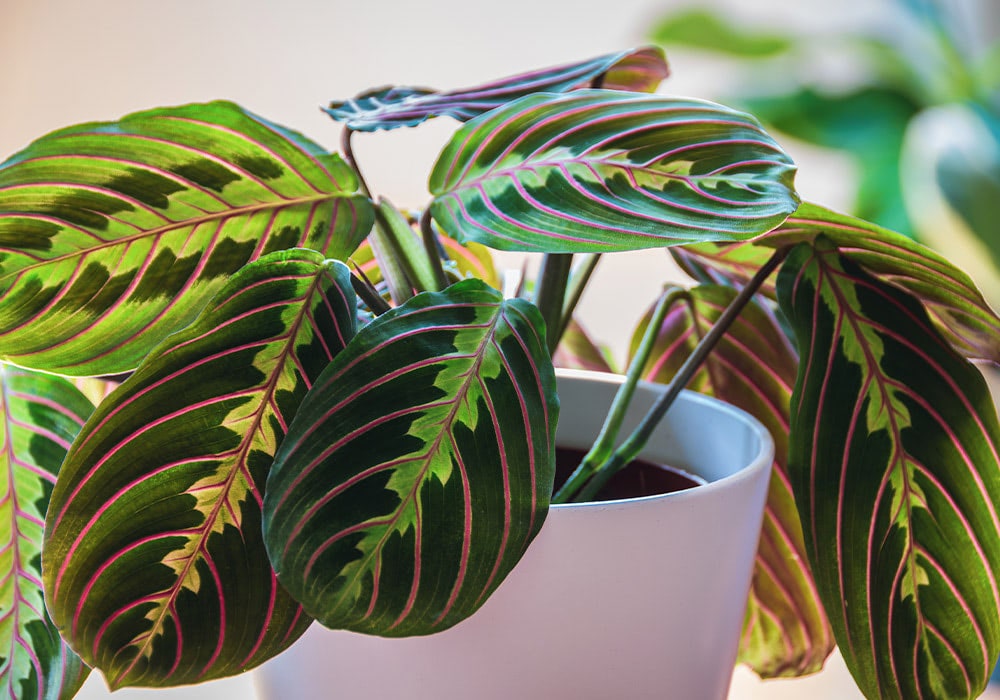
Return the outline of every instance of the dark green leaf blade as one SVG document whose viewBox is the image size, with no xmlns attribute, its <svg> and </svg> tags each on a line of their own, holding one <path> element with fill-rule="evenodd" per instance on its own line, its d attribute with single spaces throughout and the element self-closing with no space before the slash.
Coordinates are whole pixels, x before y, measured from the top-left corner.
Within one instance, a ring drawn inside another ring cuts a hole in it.
<svg viewBox="0 0 1000 700">
<path fill-rule="evenodd" d="M 0 533 L 4 543 L 0 549 L 0 685 L 6 698 L 72 698 L 90 671 L 62 639 L 46 611 L 42 586 L 41 557 L 44 519 L 51 491 L 68 447 L 93 409 L 89 401 L 66 379 L 0 364 L 0 400 L 3 488 L 0 497 Z"/>
<path fill-rule="evenodd" d="M 346 266 L 309 249 L 274 252 L 243 268 L 217 295 L 194 324 L 170 337 L 105 401 L 86 426 L 67 459 L 48 514 L 44 564 L 46 590 L 53 617 L 87 662 L 103 671 L 110 685 L 178 685 L 239 673 L 280 652 L 302 633 L 311 620 L 278 584 L 267 558 L 260 531 L 262 491 L 276 448 L 308 388 L 353 334 L 356 304 Z"/>
<path fill-rule="evenodd" d="M 794 164 L 752 117 L 712 103 L 601 90 L 583 90 L 565 95 L 538 94 L 523 98 L 468 122 L 452 137 L 431 173 L 432 215 L 447 234 L 461 241 L 474 240 L 498 249 L 555 252 L 605 252 L 657 247 L 697 241 L 743 240 L 772 229 L 793 212 L 799 202 L 792 186 Z"/>
<path fill-rule="evenodd" d="M 442 92 L 424 88 L 395 86 L 378 88 L 358 95 L 350 100 L 332 102 L 325 110 L 334 120 L 345 124 L 350 130 L 364 131 L 415 126 L 432 117 L 447 116 L 463 122 L 518 98 L 537 92 L 564 92 L 589 86 L 596 81 L 603 88 L 652 93 L 669 72 L 662 50 L 655 47 L 644 47 L 605 55 L 588 60 L 512 76 L 471 88 Z"/>
<path fill-rule="evenodd" d="M 1000 538 L 996 503 L 1000 503 L 1000 434 L 994 405 L 982 376 L 941 337 L 918 302 L 906 292 L 872 277 L 825 238 L 794 248 L 777 280 L 781 307 L 794 327 L 802 359 L 793 397 L 789 467 L 812 568 L 840 649 L 860 688 L 871 698 L 974 698 L 983 691 L 1000 651 L 1000 616 L 997 581 L 1000 576 Z"/>
<path fill-rule="evenodd" d="M 752 414 L 764 424 L 775 440 L 775 457 L 738 659 L 763 677 L 796 676 L 819 671 L 832 650 L 834 640 L 805 557 L 805 547 L 787 470 L 790 399 L 798 360 L 772 313 L 766 307 L 753 303 L 744 309 L 690 383 L 689 388 L 720 398 Z M 648 380 L 666 383 L 674 376 L 702 336 L 707 333 L 738 293 L 733 287 L 701 286 L 691 289 L 689 302 L 677 305 L 665 318 L 644 376 Z M 632 339 L 633 353 L 649 322 L 648 313 Z"/>
<path fill-rule="evenodd" d="M 341 159 L 298 135 L 268 122 L 230 103 L 216 102 L 135 113 L 112 123 L 85 124 L 46 135 L 0 165 L 0 357 L 20 365 L 72 375 L 105 374 L 129 371 L 168 334 L 190 323 L 211 296 L 244 264 L 274 250 L 308 246 L 334 258 L 345 258 L 368 232 L 374 217 L 368 200 L 359 194 L 357 176 Z"/>
<path fill-rule="evenodd" d="M 511 570 L 541 526 L 546 514 L 554 475 L 554 432 L 558 411 L 554 376 L 539 311 L 523 300 L 508 300 L 476 280 L 465 280 L 439 293 L 422 293 L 367 325 L 324 373 L 302 405 L 270 472 L 265 499 L 265 542 L 280 580 L 318 620 L 329 626 L 389 636 L 425 634 L 447 628 L 473 613 Z"/>
</svg>

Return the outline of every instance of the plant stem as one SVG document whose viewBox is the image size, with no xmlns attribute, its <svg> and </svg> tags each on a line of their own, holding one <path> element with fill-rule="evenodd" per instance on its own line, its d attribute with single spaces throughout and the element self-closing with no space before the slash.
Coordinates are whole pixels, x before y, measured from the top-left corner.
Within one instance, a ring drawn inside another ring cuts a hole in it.
<svg viewBox="0 0 1000 700">
<path fill-rule="evenodd" d="M 577 270 L 571 276 L 564 306 L 562 312 L 562 321 L 559 330 L 559 340 L 563 337 L 578 304 L 600 259 L 601 254 L 584 254 L 582 263 L 577 266 Z"/>
<path fill-rule="evenodd" d="M 669 310 L 678 300 L 687 296 L 687 291 L 676 287 L 668 290 L 660 298 L 654 310 L 639 346 L 629 365 L 625 379 L 618 389 L 601 430 L 593 445 L 576 469 L 552 498 L 553 503 L 565 502 L 599 471 L 612 454 L 622 422 L 638 381 L 647 364 L 660 329 Z"/>
<path fill-rule="evenodd" d="M 441 255 L 436 235 L 433 229 L 433 224 L 429 207 L 423 211 L 420 220 L 420 228 L 422 235 L 423 245 L 428 259 L 430 263 L 435 280 L 439 291 L 448 286 L 448 280 L 441 261 Z"/>
<path fill-rule="evenodd" d="M 706 358 L 729 329 L 736 318 L 766 280 L 788 254 L 790 248 L 786 247 L 777 250 L 767 262 L 761 267 L 728 307 L 686 360 L 631 435 L 622 443 L 609 460 L 580 491 L 574 500 L 585 501 L 594 498 L 613 475 L 636 458 L 669 408 L 703 363 Z"/>
<path fill-rule="evenodd" d="M 358 176 L 361 191 L 370 198 L 371 193 L 366 180 L 358 165 L 353 151 L 352 140 L 355 131 L 345 126 L 341 134 L 341 148 L 344 158 Z"/>
<path fill-rule="evenodd" d="M 551 254 L 544 254 L 539 273 L 539 277 L 535 303 L 541 312 L 546 325 L 547 333 L 547 342 L 550 353 L 554 353 L 561 336 L 560 330 L 562 326 L 562 314 L 572 260 L 572 254 Z"/>
</svg>

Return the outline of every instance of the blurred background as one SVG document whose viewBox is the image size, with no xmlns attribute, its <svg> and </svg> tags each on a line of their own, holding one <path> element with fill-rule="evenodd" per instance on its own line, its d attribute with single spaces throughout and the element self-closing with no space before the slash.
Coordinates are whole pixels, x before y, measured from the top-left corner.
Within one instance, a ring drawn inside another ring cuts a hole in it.
<svg viewBox="0 0 1000 700">
<path fill-rule="evenodd" d="M 319 106 L 375 86 L 395 84 L 456 88 L 528 69 L 563 63 L 646 43 L 664 45 L 674 73 L 660 91 L 710 99 L 748 108 L 763 117 L 799 164 L 798 186 L 803 198 L 863 215 L 932 244 L 971 273 L 996 308 L 1000 305 L 1000 90 L 1000 5 L 994 0 L 814 0 L 746 2 L 719 0 L 685 3 L 675 0 L 510 0 L 494 3 L 444 0 L 421 4 L 402 0 L 170 0 L 0 0 L 0 161 L 52 129 L 82 121 L 111 120 L 138 109 L 221 98 L 233 100 L 332 149 L 337 147 L 340 129 L 322 113 Z M 620 360 L 645 299 L 652 300 L 663 283 L 680 275 L 665 252 L 606 257 L 581 308 L 588 330 Z M 456 123 L 440 118 L 418 128 L 356 137 L 357 157 L 374 189 L 401 206 L 419 206 L 426 200 L 426 172 Z M 837 658 L 822 675 L 803 680 L 760 683 L 738 670 L 730 698 L 859 698 Z M 120 691 L 114 698 L 253 698 L 252 680 L 248 677 L 169 692 Z M 81 697 L 107 697 L 101 678 L 93 677 Z M 505 256 L 500 265 L 520 265 L 516 256 Z M 628 298 L 627 314 L 618 306 Z"/>
</svg>

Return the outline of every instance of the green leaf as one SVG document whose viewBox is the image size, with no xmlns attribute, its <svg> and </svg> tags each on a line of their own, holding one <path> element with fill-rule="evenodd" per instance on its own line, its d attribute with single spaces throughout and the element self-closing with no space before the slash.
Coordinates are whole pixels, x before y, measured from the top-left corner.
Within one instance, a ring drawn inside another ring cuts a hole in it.
<svg viewBox="0 0 1000 700">
<path fill-rule="evenodd" d="M 801 360 L 792 401 L 789 470 L 803 526 L 809 560 L 841 652 L 863 692 L 870 698 L 974 698 L 983 691 L 1000 651 L 1000 590 L 1000 516 L 1000 431 L 993 402 L 981 374 L 950 347 L 913 296 L 868 274 L 823 236 L 793 249 L 777 280 L 781 307 L 795 329 Z"/>
<path fill-rule="evenodd" d="M 0 357 L 20 365 L 72 375 L 105 374 L 129 371 L 168 334 L 190 323 L 213 294 L 244 264 L 274 250 L 308 246 L 336 258 L 345 258 L 368 232 L 374 219 L 370 203 L 358 193 L 357 176 L 342 160 L 292 132 L 265 121 L 230 103 L 217 102 L 136 113 L 113 123 L 84 124 L 48 134 L 0 165 Z"/>
<path fill-rule="evenodd" d="M 0 438 L 2 442 L 2 493 L 0 497 L 0 536 L 4 542 L 0 550 L 0 686 L 4 695 L 11 698 L 72 698 L 90 671 L 62 639 L 46 611 L 42 586 L 41 555 L 44 519 L 51 491 L 68 447 L 93 409 L 89 401 L 65 379 L 0 364 Z"/>
<path fill-rule="evenodd" d="M 521 299 L 508 300 L 476 280 L 466 280 L 437 293 L 420 294 L 368 324 L 326 370 L 303 403 L 276 458 L 265 493 L 265 542 L 280 580 L 315 618 L 327 626 L 389 636 L 427 634 L 450 627 L 475 612 L 516 564 L 546 517 L 554 476 L 554 433 L 558 411 L 554 374 L 546 349 L 544 327 L 537 309 Z"/>
<path fill-rule="evenodd" d="M 128 685 L 179 685 L 239 673 L 266 660 L 292 643 L 311 621 L 278 583 L 267 559 L 260 531 L 262 491 L 273 456 L 307 389 L 353 334 L 356 303 L 346 266 L 307 249 L 274 252 L 243 268 L 217 295 L 194 324 L 170 337 L 104 402 L 85 427 L 68 456 L 49 509 L 43 566 L 50 611 L 62 631 L 90 664 L 102 670 L 112 688 Z"/>
<path fill-rule="evenodd" d="M 752 303 L 744 309 L 689 384 L 689 388 L 717 397 L 754 415 L 767 427 L 775 441 L 775 457 L 738 659 L 763 677 L 796 676 L 819 671 L 835 644 L 814 581 L 805 561 L 805 547 L 787 470 L 788 440 L 790 420 L 789 406 L 798 360 L 772 313 L 763 306 Z M 643 376 L 646 380 L 668 383 L 696 346 L 738 294 L 733 287 L 701 286 L 691 289 L 688 303 L 676 305 L 665 318 Z M 632 339 L 633 354 L 651 318 L 647 313 Z"/>
<path fill-rule="evenodd" d="M 455 281 L 470 278 L 480 279 L 493 288 L 499 288 L 501 284 L 500 276 L 494 265 L 490 250 L 482 245 L 472 242 L 461 243 L 447 236 L 439 235 L 437 239 L 442 255 L 442 263 L 447 275 Z M 374 256 L 370 238 L 362 242 L 357 249 L 350 257 L 350 263 L 357 266 L 372 283 L 376 285 L 383 281 L 382 272 Z M 413 234 L 415 241 L 418 234 L 414 230 Z"/>
<path fill-rule="evenodd" d="M 856 218 L 835 213 L 815 205 L 805 203 L 783 225 L 756 242 L 775 247 L 813 240 L 822 234 L 872 273 L 899 286 L 920 299 L 939 329 L 957 350 L 968 357 L 1000 363 L 1000 318 L 990 307 L 969 277 L 937 253 L 897 233 Z"/>
<path fill-rule="evenodd" d="M 727 20 L 722 14 L 706 10 L 692 8 L 678 11 L 667 16 L 653 29 L 651 36 L 656 42 L 668 46 L 684 46 L 712 51 L 743 58 L 766 58 L 784 53 L 795 47 L 796 42 L 792 37 L 765 30 L 752 29 Z"/>
<path fill-rule="evenodd" d="M 605 55 L 584 61 L 512 76 L 475 87 L 446 92 L 414 87 L 382 87 L 362 93 L 349 100 L 332 102 L 325 110 L 332 118 L 352 130 L 367 131 L 415 126 L 432 117 L 449 116 L 462 122 L 523 96 L 539 92 L 559 93 L 590 86 L 641 92 L 653 92 L 669 71 L 662 49 L 654 47 L 645 47 Z"/>
<path fill-rule="evenodd" d="M 715 284 L 725 286 L 745 286 L 754 275 L 774 254 L 773 249 L 761 245 L 755 240 L 732 243 L 713 243 L 693 244 L 671 247 L 669 251 L 682 270 L 696 280 L 704 284 Z M 777 296 L 772 276 L 761 285 L 758 293 L 772 300 Z"/>
<path fill-rule="evenodd" d="M 820 235 L 827 237 L 867 269 L 919 297 L 939 329 L 958 351 L 970 358 L 1000 362 L 1000 319 L 967 275 L 934 251 L 899 234 L 854 217 L 836 213 L 810 203 L 803 203 L 797 211 L 775 230 L 752 241 L 727 244 L 708 243 L 672 248 L 671 252 L 683 269 L 697 279 L 705 282 L 743 286 L 770 257 L 773 248 L 815 240 Z M 770 298 L 776 298 L 775 285 L 768 281 L 760 291 Z"/>
<path fill-rule="evenodd" d="M 586 90 L 564 95 L 535 94 L 495 110 L 465 124 L 448 144 L 431 172 L 432 215 L 448 234 L 460 240 L 475 240 L 499 249 L 553 252 L 603 252 L 658 247 L 686 242 L 746 239 L 777 226 L 798 204 L 792 185 L 794 165 L 752 117 L 712 103 L 599 90 Z"/>
</svg>

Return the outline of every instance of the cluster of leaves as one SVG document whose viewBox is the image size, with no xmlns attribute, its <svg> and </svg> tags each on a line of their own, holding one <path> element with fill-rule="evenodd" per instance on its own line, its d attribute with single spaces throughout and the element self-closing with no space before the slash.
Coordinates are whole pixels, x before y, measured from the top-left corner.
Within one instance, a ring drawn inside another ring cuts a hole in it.
<svg viewBox="0 0 1000 700">
<path fill-rule="evenodd" d="M 386 200 L 375 200 L 351 162 L 228 102 L 158 109 L 48 134 L 0 165 L 0 426 L 4 440 L 0 675 L 13 696 L 70 697 L 92 665 L 114 686 L 190 683 L 241 672 L 284 650 L 312 623 L 391 636 L 433 633 L 472 615 L 514 566 L 543 523 L 553 488 L 554 429 L 559 415 L 549 337 L 568 329 L 564 355 L 601 363 L 557 293 L 554 316 L 522 298 L 507 299 L 484 281 L 495 278 L 481 247 L 589 254 L 666 246 L 701 281 L 657 328 L 648 377 L 668 381 L 691 346 L 778 248 L 786 260 L 696 375 L 695 386 L 751 410 L 775 433 L 778 451 L 743 643 L 743 658 L 766 676 L 815 670 L 837 640 L 864 691 L 873 697 L 975 696 L 1000 650 L 1000 518 L 1000 430 L 986 386 L 966 357 L 1000 362 L 1000 322 L 965 275 L 935 254 L 886 229 L 797 201 L 790 160 L 754 118 L 717 104 L 648 94 L 668 72 L 661 52 L 643 48 L 451 92 L 389 87 L 330 107 L 331 116 L 360 131 L 409 126 L 443 114 L 464 121 L 435 164 L 421 232 Z M 128 375 L 110 394 L 102 375 Z"/>
</svg>

